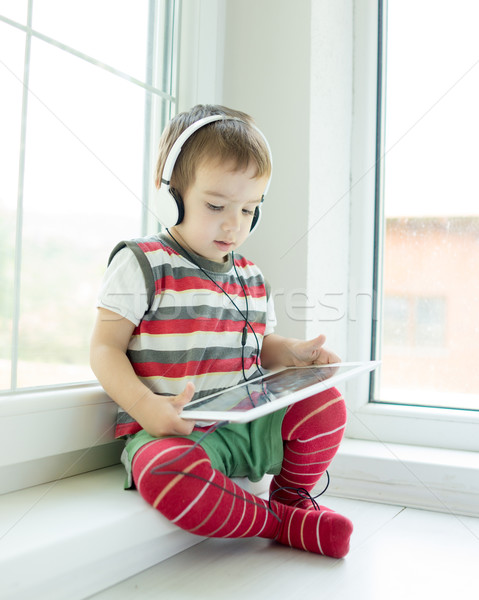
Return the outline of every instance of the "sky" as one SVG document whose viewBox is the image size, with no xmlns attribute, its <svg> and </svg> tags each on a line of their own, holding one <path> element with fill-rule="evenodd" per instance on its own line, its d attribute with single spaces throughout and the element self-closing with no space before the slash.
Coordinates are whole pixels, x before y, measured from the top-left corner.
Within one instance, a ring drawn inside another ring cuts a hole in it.
<svg viewBox="0 0 479 600">
<path fill-rule="evenodd" d="M 479 20 L 479 3 L 474 0 L 462 0 L 452 3 L 440 0 L 389 0 L 388 17 L 385 170 L 385 216 L 479 216 L 479 210 L 479 38 L 476 34 Z M 423 39 L 427 30 L 427 44 Z"/>
</svg>

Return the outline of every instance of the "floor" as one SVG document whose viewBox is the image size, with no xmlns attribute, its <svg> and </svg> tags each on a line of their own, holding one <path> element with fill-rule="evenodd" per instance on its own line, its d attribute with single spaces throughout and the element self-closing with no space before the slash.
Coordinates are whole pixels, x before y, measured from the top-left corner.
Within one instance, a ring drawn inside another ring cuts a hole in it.
<svg viewBox="0 0 479 600">
<path fill-rule="evenodd" d="M 479 600 L 479 519 L 346 499 L 323 496 L 322 503 L 348 516 L 355 525 L 350 552 L 345 559 L 336 560 L 284 547 L 262 539 L 227 540 L 209 539 L 91 598 L 97 600 L 149 599 L 166 598 L 173 600 L 189 598 L 267 600 L 319 598 L 323 600 L 437 600 L 457 598 L 464 600 Z"/>
</svg>

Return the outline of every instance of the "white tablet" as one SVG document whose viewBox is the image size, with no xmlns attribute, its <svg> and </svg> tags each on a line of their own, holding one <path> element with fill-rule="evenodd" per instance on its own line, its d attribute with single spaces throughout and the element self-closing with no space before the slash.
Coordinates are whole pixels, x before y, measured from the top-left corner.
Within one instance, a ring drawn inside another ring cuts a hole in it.
<svg viewBox="0 0 479 600">
<path fill-rule="evenodd" d="M 301 400 L 314 394 L 325 390 L 353 377 L 372 371 L 379 365 L 380 361 L 340 363 L 328 365 L 300 367 L 290 367 L 274 372 L 268 372 L 264 375 L 216 393 L 194 400 L 184 407 L 180 415 L 184 419 L 194 420 L 199 423 L 222 421 L 245 423 Z"/>
</svg>

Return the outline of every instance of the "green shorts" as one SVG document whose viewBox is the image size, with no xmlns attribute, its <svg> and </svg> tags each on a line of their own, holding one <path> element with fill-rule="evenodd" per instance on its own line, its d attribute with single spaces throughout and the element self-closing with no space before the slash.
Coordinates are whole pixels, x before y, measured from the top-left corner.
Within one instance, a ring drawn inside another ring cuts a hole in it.
<svg viewBox="0 0 479 600">
<path fill-rule="evenodd" d="M 258 481 L 266 474 L 280 474 L 283 458 L 283 442 L 281 432 L 282 421 L 287 408 L 283 408 L 246 424 L 235 424 L 231 423 L 220 427 L 209 434 L 200 442 L 201 447 L 206 451 L 214 468 L 220 471 L 228 477 L 246 477 L 252 481 Z M 157 438 L 143 430 L 129 437 L 121 458 L 127 472 L 126 488 L 133 487 L 131 471 L 131 466 L 134 455 L 141 447 Z M 204 434 L 205 430 L 197 430 L 186 436 L 178 436 L 197 442 Z"/>
</svg>

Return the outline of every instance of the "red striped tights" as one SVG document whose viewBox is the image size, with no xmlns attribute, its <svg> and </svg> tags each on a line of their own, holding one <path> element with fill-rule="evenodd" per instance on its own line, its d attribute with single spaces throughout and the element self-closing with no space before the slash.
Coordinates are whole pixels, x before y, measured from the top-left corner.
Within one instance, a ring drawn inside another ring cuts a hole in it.
<svg viewBox="0 0 479 600">
<path fill-rule="evenodd" d="M 247 492 L 222 473 L 212 467 L 210 460 L 202 447 L 190 440 L 178 437 L 158 439 L 142 447 L 135 455 L 133 462 L 133 477 L 139 493 L 169 520 L 185 530 L 201 536 L 238 538 L 255 536 L 272 539 L 280 543 L 312 552 L 340 558 L 347 554 L 353 525 L 349 519 L 323 506 L 315 507 L 311 501 L 299 496 L 295 490 L 301 488 L 310 492 L 326 470 L 337 450 L 343 435 L 346 418 L 345 404 L 339 392 L 333 388 L 291 405 L 285 415 L 282 425 L 282 435 L 284 442 L 284 455 L 281 472 L 273 478 L 270 489 L 271 497 L 269 502 Z"/>
</svg>

